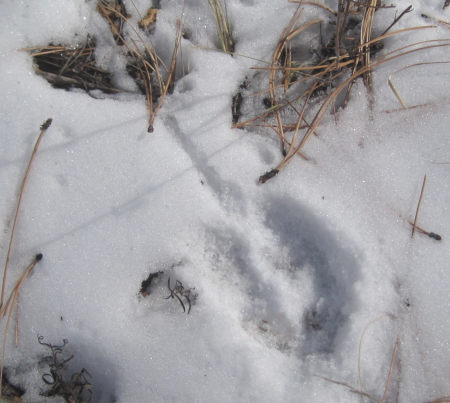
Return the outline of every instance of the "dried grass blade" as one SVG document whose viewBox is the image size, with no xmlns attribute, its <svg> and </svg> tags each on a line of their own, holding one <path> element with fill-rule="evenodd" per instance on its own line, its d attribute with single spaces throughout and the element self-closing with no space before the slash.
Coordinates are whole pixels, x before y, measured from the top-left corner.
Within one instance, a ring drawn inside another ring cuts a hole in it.
<svg viewBox="0 0 450 403">
<path fill-rule="evenodd" d="M 400 103 L 403 109 L 408 109 L 407 105 L 406 104 L 401 96 L 394 85 L 392 81 L 392 76 L 391 74 L 388 78 L 388 84 L 391 89 L 396 97 Z"/>
<path fill-rule="evenodd" d="M 402 17 L 406 14 L 412 11 L 413 11 L 412 5 L 410 5 L 397 17 L 395 17 L 393 22 L 389 25 L 381 35 L 381 36 L 387 33 Z"/>
<path fill-rule="evenodd" d="M 437 61 L 435 62 L 424 62 L 408 65 L 398 70 L 391 74 L 388 79 L 388 83 L 391 89 L 392 90 L 404 109 L 409 109 L 414 107 L 407 107 L 406 104 L 401 96 L 392 82 L 392 77 L 396 74 L 410 68 L 424 65 L 439 64 L 446 64 L 450 63 L 450 61 Z"/>
</svg>

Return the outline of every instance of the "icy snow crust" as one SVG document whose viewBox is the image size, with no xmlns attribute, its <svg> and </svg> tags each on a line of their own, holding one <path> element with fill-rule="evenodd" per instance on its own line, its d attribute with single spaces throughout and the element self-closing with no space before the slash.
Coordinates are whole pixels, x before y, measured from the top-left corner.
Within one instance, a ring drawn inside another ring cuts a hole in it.
<svg viewBox="0 0 450 403">
<path fill-rule="evenodd" d="M 37 362 L 46 352 L 37 342 L 38 334 L 55 345 L 68 338 L 72 371 L 89 370 L 96 402 L 188 402 L 358 402 L 362 397 L 321 377 L 347 383 L 380 399 L 383 395 L 396 339 L 400 347 L 387 401 L 422 402 L 450 394 L 450 267 L 449 229 L 450 95 L 449 64 L 418 66 L 395 76 L 396 87 L 410 105 L 428 103 L 426 107 L 385 114 L 400 106 L 386 83 L 389 74 L 410 63 L 448 60 L 448 46 L 410 55 L 379 68 L 374 75 L 374 105 L 370 110 L 365 86 L 357 82 L 349 104 L 335 119 L 329 114 L 305 149 L 312 161 L 295 160 L 272 181 L 258 186 L 257 178 L 281 160 L 277 138 L 231 128 L 231 100 L 236 90 L 258 62 L 238 54 L 268 61 L 280 34 L 296 7 L 284 0 L 227 0 L 237 43 L 234 57 L 215 50 L 215 25 L 207 1 L 162 2 L 152 39 L 166 61 L 170 58 L 177 18 L 182 16 L 192 38 L 182 41 L 183 58 L 190 72 L 176 83 L 174 93 L 167 98 L 156 120 L 154 133 L 148 135 L 145 101 L 142 96 L 119 96 L 95 99 L 82 92 L 57 90 L 33 72 L 31 56 L 17 49 L 52 43 L 75 44 L 89 33 L 99 39 L 99 63 L 112 68 L 121 64 L 105 21 L 96 13 L 94 1 L 67 0 L 55 2 L 4 2 L 1 19 L 0 87 L 2 91 L 0 166 L 1 255 L 5 257 L 20 182 L 42 122 L 51 116 L 54 120 L 38 152 L 24 196 L 8 277 L 9 290 L 37 252 L 44 255 L 20 294 L 20 346 L 14 349 L 12 327 L 7 341 L 6 366 L 11 379 L 26 388 L 25 401 L 38 401 L 43 385 Z M 416 1 L 414 12 L 400 21 L 397 28 L 425 24 L 421 12 L 449 21 L 450 7 L 443 12 L 441 2 Z M 199 295 L 188 316 L 176 299 L 166 299 L 168 275 Z M 408 219 L 413 219 L 424 173 L 428 178 L 420 215 L 420 225 L 444 236 L 440 243 L 418 234 L 412 239 Z M 448 29 L 443 26 L 386 40 L 384 52 L 415 41 L 448 37 Z M 156 271 L 164 271 L 146 298 L 138 295 L 142 281 Z M 393 10 L 382 10 L 375 22 L 380 29 L 392 22 Z M 323 10 L 306 6 L 303 18 L 328 18 Z M 135 23 L 139 15 L 130 1 L 124 1 Z M 134 1 L 140 13 L 145 14 L 148 1 Z M 398 13 L 410 4 L 402 0 L 396 2 Z"/>
</svg>

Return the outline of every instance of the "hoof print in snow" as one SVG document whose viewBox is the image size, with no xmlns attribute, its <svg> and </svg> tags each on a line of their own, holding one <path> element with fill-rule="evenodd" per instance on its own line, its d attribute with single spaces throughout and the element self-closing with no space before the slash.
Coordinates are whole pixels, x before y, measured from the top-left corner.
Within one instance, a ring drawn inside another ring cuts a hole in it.
<svg viewBox="0 0 450 403">
<path fill-rule="evenodd" d="M 228 287 L 228 292 L 236 295 L 234 299 L 242 302 L 240 319 L 242 328 L 254 338 L 269 347 L 282 351 L 290 350 L 297 344 L 296 335 L 298 328 L 297 324 L 291 323 L 284 310 L 279 291 L 273 283 L 270 274 L 261 269 L 260 262 L 254 259 L 252 252 L 252 245 L 248 238 L 230 228 L 221 227 L 219 228 L 209 228 L 207 232 L 208 246 L 206 251 L 212 270 L 216 271 L 220 279 L 220 288 L 221 292 Z"/>
<path fill-rule="evenodd" d="M 332 353 L 340 330 L 344 328 L 348 317 L 356 303 L 356 299 L 353 284 L 358 280 L 360 268 L 352 249 L 351 243 L 341 236 L 331 233 L 323 222 L 323 218 L 318 217 L 309 209 L 290 199 L 273 197 L 267 201 L 266 225 L 272 230 L 280 246 L 286 251 L 289 264 L 285 269 L 287 275 L 291 276 L 297 272 L 304 274 L 309 279 L 312 289 L 307 290 L 310 296 L 303 313 L 301 351 L 303 355 L 327 353 Z"/>
<path fill-rule="evenodd" d="M 244 328 L 267 346 L 282 352 L 292 351 L 297 346 L 297 342 L 292 332 L 283 331 L 279 326 L 264 319 L 258 321 L 244 323 Z"/>
</svg>

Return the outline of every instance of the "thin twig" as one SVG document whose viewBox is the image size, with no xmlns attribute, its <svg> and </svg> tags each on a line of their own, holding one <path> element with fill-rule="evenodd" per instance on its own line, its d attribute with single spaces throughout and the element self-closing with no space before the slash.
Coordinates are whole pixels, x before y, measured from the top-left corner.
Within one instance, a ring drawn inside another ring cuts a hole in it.
<svg viewBox="0 0 450 403">
<path fill-rule="evenodd" d="M 350 392 L 357 394 L 361 396 L 366 397 L 375 402 L 379 402 L 377 398 L 365 392 L 358 390 L 350 385 L 344 382 L 337 381 L 330 378 L 325 377 L 318 375 L 314 375 L 317 377 L 329 382 L 333 383 L 337 385 L 343 386 L 348 389 L 349 389 Z"/>
<path fill-rule="evenodd" d="M 381 35 L 383 35 L 387 33 L 404 15 L 412 11 L 413 11 L 413 9 L 412 5 L 410 5 L 397 17 L 395 17 L 393 22 L 389 25 Z"/>
</svg>

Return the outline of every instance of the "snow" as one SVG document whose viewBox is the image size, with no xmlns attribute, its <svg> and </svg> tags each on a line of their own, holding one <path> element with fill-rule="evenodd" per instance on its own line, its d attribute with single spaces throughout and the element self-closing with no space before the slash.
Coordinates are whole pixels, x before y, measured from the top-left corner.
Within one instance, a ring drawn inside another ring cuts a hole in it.
<svg viewBox="0 0 450 403">
<path fill-rule="evenodd" d="M 170 62 L 177 20 L 181 15 L 192 38 L 182 40 L 182 51 L 187 73 L 176 82 L 173 94 L 167 96 L 150 135 L 144 96 L 127 94 L 94 98 L 81 91 L 56 89 L 35 73 L 30 55 L 18 49 L 52 43 L 75 44 L 89 34 L 99 37 L 97 56 L 101 65 L 117 69 L 116 82 L 130 88 L 106 22 L 97 14 L 94 1 L 70 0 L 57 2 L 12 2 L 2 5 L 0 55 L 1 120 L 0 177 L 1 255 L 5 260 L 20 184 L 41 124 L 49 117 L 54 119 L 38 151 L 24 194 L 6 285 L 10 291 L 37 252 L 44 256 L 22 287 L 19 302 L 20 345 L 14 348 L 13 325 L 9 330 L 4 363 L 9 380 L 25 388 L 24 401 L 39 401 L 43 389 L 41 357 L 49 353 L 37 341 L 38 334 L 53 345 L 68 339 L 67 356 L 74 354 L 70 370 L 88 369 L 96 402 L 143 402 L 148 401 L 245 402 L 356 402 L 364 399 L 326 377 L 382 399 L 396 339 L 399 347 L 387 401 L 426 402 L 450 394 L 450 283 L 448 235 L 450 231 L 449 64 L 417 65 L 394 75 L 392 79 L 407 105 L 427 104 L 403 111 L 387 83 L 387 77 L 407 64 L 448 60 L 448 46 L 410 54 L 381 66 L 374 73 L 374 104 L 369 106 L 367 91 L 360 80 L 354 85 L 349 105 L 334 117 L 328 113 L 304 151 L 312 161 L 296 158 L 275 178 L 260 186 L 257 178 L 280 163 L 278 138 L 257 131 L 231 129 L 231 101 L 240 85 L 261 63 L 248 57 L 268 61 L 281 32 L 297 6 L 284 0 L 227 1 L 237 41 L 234 58 L 215 49 L 215 24 L 207 1 L 162 2 L 152 40 L 166 62 Z M 450 7 L 442 11 L 442 2 L 416 1 L 414 11 L 400 20 L 396 29 L 429 24 L 420 13 L 449 21 Z M 383 53 L 416 41 L 448 37 L 448 28 L 437 24 L 437 28 L 398 35 L 387 39 Z M 178 301 L 168 297 L 167 278 L 199 294 L 188 315 Z M 418 225 L 443 236 L 439 243 L 419 233 L 411 239 L 411 226 L 425 174 L 427 179 Z M 149 5 L 143 1 L 124 1 L 135 24 Z M 138 295 L 143 280 L 161 270 L 148 297 Z M 381 10 L 374 29 L 383 29 L 393 20 L 393 10 Z M 324 10 L 306 6 L 303 19 L 328 18 Z M 395 3 L 398 14 L 410 4 L 401 0 Z"/>
</svg>

